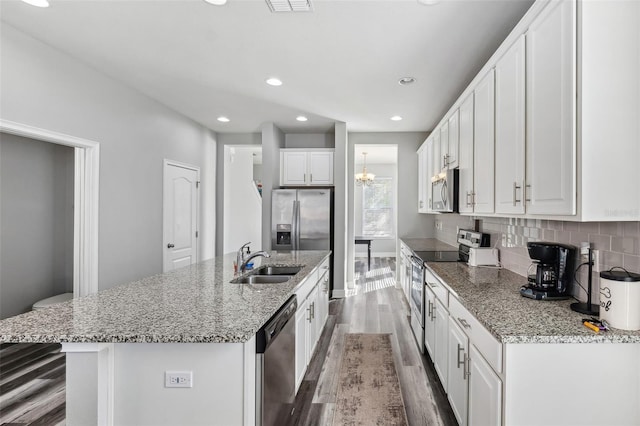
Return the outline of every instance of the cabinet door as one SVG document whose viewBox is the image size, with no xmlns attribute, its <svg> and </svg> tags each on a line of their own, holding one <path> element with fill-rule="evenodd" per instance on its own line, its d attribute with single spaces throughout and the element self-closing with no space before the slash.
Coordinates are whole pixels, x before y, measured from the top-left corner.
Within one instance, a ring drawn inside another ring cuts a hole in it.
<svg viewBox="0 0 640 426">
<path fill-rule="evenodd" d="M 442 171 L 441 143 L 441 135 L 440 128 L 433 130 L 432 137 L 433 142 L 432 159 L 431 163 L 432 165 L 432 170 L 431 177 L 438 174 Z"/>
<path fill-rule="evenodd" d="M 447 391 L 448 355 L 448 312 L 442 303 L 437 298 L 434 306 L 435 312 L 435 349 L 434 366 L 443 386 L 444 390 Z"/>
<path fill-rule="evenodd" d="M 459 213 L 469 213 L 473 212 L 473 184 L 473 147 L 474 143 L 473 139 L 474 123 L 473 119 L 474 111 L 474 97 L 472 92 L 462 104 L 459 109 L 459 151 L 458 155 L 459 177 Z"/>
<path fill-rule="evenodd" d="M 527 62 L 527 175 L 526 198 L 530 200 L 527 206 L 527 212 L 533 214 L 572 215 L 576 213 L 576 139 L 575 135 L 576 117 L 575 111 L 576 63 L 576 1 L 560 1 L 548 6 L 533 23 L 526 34 Z"/>
<path fill-rule="evenodd" d="M 432 137 L 427 140 L 427 145 L 425 155 L 425 166 L 426 170 L 425 181 L 426 212 L 431 214 L 432 210 L 432 192 L 431 179 L 435 173 L 433 166 L 434 160 L 434 141 Z"/>
<path fill-rule="evenodd" d="M 449 358 L 448 371 L 448 398 L 459 426 L 465 426 L 467 422 L 468 386 L 468 367 L 469 349 L 468 338 L 456 323 L 453 318 L 449 318 L 449 343 L 448 354 Z"/>
<path fill-rule="evenodd" d="M 334 181 L 333 174 L 333 152 L 314 152 L 312 151 L 308 153 L 308 163 L 309 183 L 312 185 L 333 185 Z"/>
<path fill-rule="evenodd" d="M 308 304 L 308 298 L 297 307 L 295 319 L 296 338 L 295 349 L 295 367 L 296 389 L 296 393 L 302 381 L 307 367 L 308 342 L 308 325 L 310 316 L 310 312 Z"/>
<path fill-rule="evenodd" d="M 426 168 L 427 164 L 426 159 L 426 149 L 427 143 L 426 140 L 417 152 L 418 162 L 418 213 L 427 213 L 426 188 L 426 180 L 427 172 Z"/>
<path fill-rule="evenodd" d="M 282 164 L 281 166 L 283 171 L 281 183 L 283 185 L 307 185 L 307 153 L 300 151 L 282 151 Z"/>
<path fill-rule="evenodd" d="M 470 351 L 470 362 L 468 420 L 470 425 L 496 426 L 501 425 L 502 413 L 502 383 L 500 379 L 483 358 L 475 347 L 471 344 Z"/>
<path fill-rule="evenodd" d="M 525 214 L 524 190 L 525 144 L 525 43 L 524 36 L 521 36 L 497 63 L 495 69 L 495 209 L 496 213 Z"/>
<path fill-rule="evenodd" d="M 425 345 L 427 352 L 433 361 L 435 358 L 435 312 L 434 307 L 436 298 L 434 293 L 425 285 L 425 318 L 424 322 L 425 334 Z"/>
<path fill-rule="evenodd" d="M 494 73 L 493 68 L 479 83 L 474 92 L 474 165 L 474 212 L 479 213 L 494 213 L 494 103 Z"/>
<path fill-rule="evenodd" d="M 446 154 L 447 168 L 452 169 L 458 167 L 459 163 L 459 110 L 456 110 L 451 116 L 448 121 L 448 150 Z"/>
<path fill-rule="evenodd" d="M 311 292 L 308 297 L 308 301 L 310 312 L 307 331 L 308 335 L 307 339 L 308 343 L 306 358 L 306 363 L 307 365 L 310 361 L 318 339 L 318 322 L 319 320 L 317 315 L 318 313 L 318 286 L 316 286 Z"/>
<path fill-rule="evenodd" d="M 328 295 L 329 289 L 329 274 L 327 270 L 324 274 L 318 283 L 318 290 L 317 329 L 317 335 L 319 340 L 321 335 L 328 317 L 328 313 L 329 299 Z"/>
<path fill-rule="evenodd" d="M 438 172 L 439 172 L 447 168 L 447 157 L 449 149 L 449 132 L 448 121 L 445 121 L 443 125 L 440 128 L 440 148 L 439 165 Z"/>
</svg>

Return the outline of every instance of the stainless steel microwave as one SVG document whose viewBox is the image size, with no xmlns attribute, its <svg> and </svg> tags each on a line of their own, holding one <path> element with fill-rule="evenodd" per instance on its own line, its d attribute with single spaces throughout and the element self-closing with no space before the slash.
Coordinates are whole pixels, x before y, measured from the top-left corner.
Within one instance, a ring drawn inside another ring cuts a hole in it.
<svg viewBox="0 0 640 426">
<path fill-rule="evenodd" d="M 457 168 L 456 169 L 448 170 L 436 175 L 431 178 L 432 198 L 432 210 L 436 212 L 458 212 L 458 199 L 459 189 L 458 176 L 459 172 Z"/>
</svg>

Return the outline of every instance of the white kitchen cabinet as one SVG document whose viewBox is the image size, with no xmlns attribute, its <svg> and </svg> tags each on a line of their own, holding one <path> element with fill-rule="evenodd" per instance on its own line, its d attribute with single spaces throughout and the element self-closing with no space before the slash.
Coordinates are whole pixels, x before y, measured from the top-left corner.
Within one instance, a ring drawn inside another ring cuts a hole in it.
<svg viewBox="0 0 640 426">
<path fill-rule="evenodd" d="M 469 374 L 469 341 L 467 337 L 457 324 L 454 318 L 449 317 L 449 324 L 448 357 L 448 377 L 447 396 L 459 426 L 466 426 L 467 422 L 467 415 L 469 384 L 468 378 Z"/>
<path fill-rule="evenodd" d="M 525 173 L 525 37 L 521 36 L 497 62 L 495 68 L 495 213 L 525 214 L 525 191 L 524 187 Z"/>
<path fill-rule="evenodd" d="M 436 299 L 433 309 L 435 310 L 435 344 L 435 356 L 433 359 L 435 369 L 446 392 L 448 383 L 447 379 L 448 371 L 448 320 L 449 314 L 447 309 L 440 300 Z"/>
<path fill-rule="evenodd" d="M 479 82 L 474 91 L 474 155 L 473 162 L 474 186 L 473 201 L 475 213 L 494 213 L 494 167 L 495 163 L 494 154 L 495 143 L 494 136 L 494 106 L 495 92 L 494 71 L 492 68 L 483 79 Z"/>
<path fill-rule="evenodd" d="M 309 302 L 306 298 L 304 301 L 299 302 L 295 317 L 296 345 L 295 356 L 295 387 L 296 393 L 304 377 L 307 368 L 308 344 L 308 326 L 310 319 L 310 311 Z"/>
<path fill-rule="evenodd" d="M 474 151 L 474 95 L 472 92 L 459 107 L 459 151 L 458 156 L 459 178 L 459 213 L 473 213 L 474 180 L 473 177 L 474 170 L 473 165 Z"/>
<path fill-rule="evenodd" d="M 425 346 L 428 354 L 433 361 L 435 358 L 435 309 L 434 309 L 436 297 L 433 291 L 427 286 L 425 286 L 425 318 L 424 322 L 425 334 Z"/>
<path fill-rule="evenodd" d="M 430 182 L 430 178 L 428 174 L 429 162 L 428 147 L 430 141 L 429 137 L 417 151 L 418 161 L 418 213 L 428 213 L 428 201 L 427 190 Z"/>
<path fill-rule="evenodd" d="M 319 289 L 316 285 L 308 297 L 308 306 L 310 310 L 309 320 L 307 326 L 308 327 L 307 331 L 308 335 L 307 339 L 306 356 L 306 365 L 310 362 L 312 355 L 319 337 L 319 317 L 317 316 L 318 310 L 318 301 Z"/>
<path fill-rule="evenodd" d="M 439 127 L 432 132 L 430 136 L 432 138 L 431 165 L 431 172 L 429 178 L 429 182 L 431 181 L 430 178 L 437 174 L 439 174 L 442 170 L 441 144 L 441 131 Z"/>
<path fill-rule="evenodd" d="M 476 347 L 470 344 L 469 359 L 469 387 L 468 410 L 468 423 L 472 425 L 495 426 L 501 425 L 502 413 L 502 382 L 498 376 L 484 359 Z"/>
<path fill-rule="evenodd" d="M 281 160 L 281 167 L 280 184 L 283 186 L 311 186 L 315 185 L 322 186 L 333 185 L 334 181 L 333 174 L 333 162 L 334 150 L 330 149 L 302 150 L 304 149 L 280 149 Z"/>
<path fill-rule="evenodd" d="M 459 163 L 459 111 L 457 108 L 448 119 L 448 138 L 447 149 L 444 153 L 446 168 L 451 169 L 458 167 Z"/>
<path fill-rule="evenodd" d="M 447 157 L 449 149 L 449 131 L 448 120 L 445 120 L 443 124 L 440 127 L 440 146 L 438 162 L 438 168 L 436 169 L 436 173 L 439 173 L 447 169 Z"/>
<path fill-rule="evenodd" d="M 552 3 L 534 20 L 526 34 L 526 88 L 527 92 L 526 107 L 527 128 L 526 159 L 526 184 L 527 214 L 572 215 L 576 213 L 576 143 L 575 126 L 576 102 L 575 98 L 576 82 L 576 4 L 573 0 Z M 496 148 L 497 168 L 506 160 L 498 158 L 498 134 L 496 134 Z M 524 97 L 524 89 L 518 86 L 517 90 Z M 519 68 L 525 60 L 518 58 Z M 519 197 L 524 202 L 525 197 L 521 191 Z M 517 42 L 524 51 L 524 42 Z M 500 180 L 496 175 L 496 187 Z M 619 45 L 610 47 L 619 50 Z M 621 152 L 612 155 L 626 155 Z"/>
<path fill-rule="evenodd" d="M 318 285 L 317 306 L 316 312 L 317 320 L 316 322 L 317 326 L 317 335 L 319 340 L 323 329 L 328 317 L 329 299 L 329 275 L 328 264 L 327 269 L 323 271 L 321 268 L 322 277 L 321 277 Z"/>
<path fill-rule="evenodd" d="M 410 303 L 411 276 L 412 272 L 412 268 L 411 257 L 412 253 L 409 247 L 405 243 L 401 241 L 400 245 L 401 259 L 400 274 L 401 278 L 401 282 L 403 293 L 407 302 Z"/>
</svg>

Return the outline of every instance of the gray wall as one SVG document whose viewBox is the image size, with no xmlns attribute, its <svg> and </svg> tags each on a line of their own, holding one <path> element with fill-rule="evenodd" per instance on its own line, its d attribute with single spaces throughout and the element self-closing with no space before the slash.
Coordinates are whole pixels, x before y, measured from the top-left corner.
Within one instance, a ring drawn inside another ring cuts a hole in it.
<svg viewBox="0 0 640 426">
<path fill-rule="evenodd" d="M 215 178 L 214 173 L 215 133 L 157 102 L 102 74 L 70 56 L 24 34 L 4 23 L 1 28 L 0 85 L 2 91 L 0 113 L 3 119 L 100 142 L 99 257 L 99 288 L 103 289 L 161 272 L 163 252 L 162 239 L 162 186 L 163 158 L 201 166 L 201 205 L 205 210 L 201 211 L 200 258 L 208 258 L 214 255 L 214 228 L 209 222 L 215 221 Z"/>
<path fill-rule="evenodd" d="M 338 122 L 335 127 L 334 181 L 334 289 L 332 295 L 340 297 L 344 297 L 349 269 L 353 270 L 353 264 L 354 260 L 353 256 L 348 257 L 348 249 L 354 245 L 348 245 L 348 241 L 353 241 L 353 222 L 348 222 L 349 214 L 349 198 L 349 194 L 354 192 L 349 192 L 347 169 L 347 163 L 349 148 L 349 136 L 346 123 Z"/>
<path fill-rule="evenodd" d="M 262 247 L 265 251 L 271 249 L 271 197 L 272 189 L 279 188 L 280 180 L 280 148 L 284 148 L 285 142 L 285 134 L 276 126 L 272 123 L 265 123 L 262 127 L 263 164 L 262 225 Z"/>
<path fill-rule="evenodd" d="M 262 145 L 262 135 L 259 133 L 235 133 L 231 134 L 217 134 L 216 159 L 217 159 L 216 170 L 216 194 L 218 194 L 216 205 L 216 229 L 220 230 L 224 230 L 224 201 L 223 197 L 224 191 L 224 164 L 225 160 L 224 151 L 224 146 L 245 145 Z M 223 255 L 223 232 L 218 232 L 216 235 L 215 248 L 218 255 Z"/>
<path fill-rule="evenodd" d="M 285 148 L 335 148 L 335 132 L 329 133 L 289 133 L 285 134 Z"/>
<path fill-rule="evenodd" d="M 0 134 L 0 254 L 0 315 L 2 319 L 28 311 L 36 301 L 59 294 L 73 291 L 73 199 L 74 177 L 74 148 L 37 141 L 12 135 Z"/>
</svg>

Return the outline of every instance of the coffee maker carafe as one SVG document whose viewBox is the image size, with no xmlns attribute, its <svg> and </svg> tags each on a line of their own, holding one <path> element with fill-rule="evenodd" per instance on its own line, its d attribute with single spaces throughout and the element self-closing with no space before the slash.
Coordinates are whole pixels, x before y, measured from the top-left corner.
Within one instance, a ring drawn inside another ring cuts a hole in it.
<svg viewBox="0 0 640 426">
<path fill-rule="evenodd" d="M 563 244 L 543 242 L 529 242 L 527 245 L 529 255 L 533 262 L 529 268 L 528 275 L 528 285 L 524 286 L 520 289 L 520 293 L 524 296 L 538 300 L 547 299 L 567 299 L 571 297 L 571 292 L 576 252 L 576 248 L 572 246 Z"/>
</svg>

